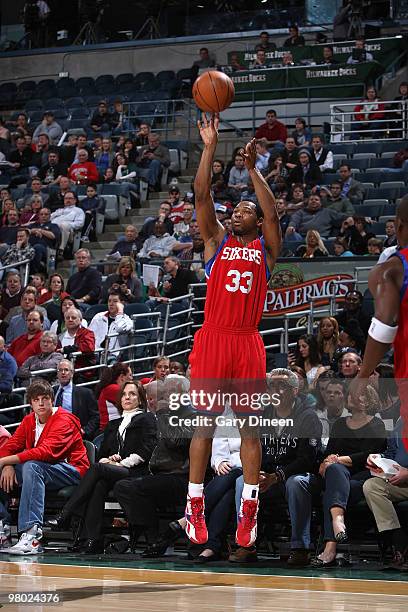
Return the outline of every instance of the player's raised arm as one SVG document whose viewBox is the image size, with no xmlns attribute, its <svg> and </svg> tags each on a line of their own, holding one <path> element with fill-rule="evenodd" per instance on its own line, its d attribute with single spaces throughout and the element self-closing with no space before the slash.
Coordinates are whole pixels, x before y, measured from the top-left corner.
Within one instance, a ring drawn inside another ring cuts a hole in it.
<svg viewBox="0 0 408 612">
<path fill-rule="evenodd" d="M 253 138 L 245 147 L 244 155 L 245 163 L 253 183 L 256 195 L 263 214 L 262 232 L 265 244 L 268 268 L 272 271 L 281 249 L 281 229 L 274 196 L 266 181 L 262 175 L 255 167 L 256 159 L 256 142 Z"/>
<path fill-rule="evenodd" d="M 198 121 L 198 126 L 204 146 L 194 183 L 196 214 L 201 235 L 206 245 L 205 256 L 206 260 L 213 256 L 225 234 L 225 230 L 216 217 L 214 203 L 211 193 L 211 183 L 212 165 L 218 141 L 218 129 L 219 119 L 217 115 L 212 115 L 209 121 L 205 113 L 202 113 L 202 121 Z"/>
</svg>

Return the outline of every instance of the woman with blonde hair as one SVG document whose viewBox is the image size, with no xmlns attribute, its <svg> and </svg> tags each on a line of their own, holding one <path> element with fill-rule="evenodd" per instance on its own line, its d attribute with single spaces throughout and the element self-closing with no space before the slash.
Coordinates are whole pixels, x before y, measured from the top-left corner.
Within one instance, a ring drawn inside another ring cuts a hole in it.
<svg viewBox="0 0 408 612">
<path fill-rule="evenodd" d="M 324 317 L 320 320 L 318 330 L 317 339 L 319 351 L 323 365 L 330 365 L 335 352 L 339 345 L 339 328 L 337 320 L 333 317 Z"/>
<path fill-rule="evenodd" d="M 123 256 L 119 261 L 116 273 L 109 275 L 103 284 L 100 303 L 107 303 L 108 297 L 111 290 L 119 291 L 122 295 L 124 301 L 128 303 L 132 303 L 141 301 L 142 295 L 142 284 L 135 271 L 135 263 L 133 258 L 129 256 Z"/>
<path fill-rule="evenodd" d="M 328 252 L 323 243 L 321 236 L 317 230 L 309 230 L 306 235 L 306 244 L 300 246 L 296 249 L 295 256 L 305 258 L 323 257 L 328 256 Z"/>
</svg>

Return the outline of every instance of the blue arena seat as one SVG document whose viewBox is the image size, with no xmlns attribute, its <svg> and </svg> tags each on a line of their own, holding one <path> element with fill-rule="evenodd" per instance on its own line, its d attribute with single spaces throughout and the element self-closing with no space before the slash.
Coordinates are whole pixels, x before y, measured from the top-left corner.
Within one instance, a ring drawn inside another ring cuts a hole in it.
<svg viewBox="0 0 408 612">
<path fill-rule="evenodd" d="M 33 99 L 26 102 L 25 107 L 25 111 L 28 112 L 33 111 L 44 110 L 44 105 L 42 100 L 40 99 Z"/>
<path fill-rule="evenodd" d="M 381 148 L 381 142 L 371 141 L 373 142 L 360 142 L 356 143 L 354 153 L 353 155 L 359 154 L 370 153 L 374 153 L 375 155 L 376 156 L 380 154 Z"/>
<path fill-rule="evenodd" d="M 156 80 L 161 83 L 175 80 L 176 78 L 175 72 L 171 70 L 163 70 L 156 75 Z"/>
<path fill-rule="evenodd" d="M 68 98 L 65 102 L 65 106 L 70 109 L 77 108 L 84 106 L 85 106 L 85 101 L 83 97 L 79 96 L 75 96 Z"/>
<path fill-rule="evenodd" d="M 352 156 L 355 150 L 356 146 L 354 143 L 341 143 L 337 144 L 335 143 L 331 143 L 328 147 L 332 150 L 333 154 L 341 154 L 349 158 Z M 177 74 L 178 78 L 180 77 Z"/>
<path fill-rule="evenodd" d="M 78 108 L 72 109 L 71 115 L 71 119 L 73 120 L 84 119 L 88 119 L 89 121 L 90 115 L 89 110 L 85 107 L 82 107 Z"/>
<path fill-rule="evenodd" d="M 395 152 L 395 153 L 402 149 L 408 148 L 408 141 L 398 141 L 384 142 L 384 141 L 380 143 L 381 147 L 381 153 L 388 152 Z"/>
<path fill-rule="evenodd" d="M 134 77 L 135 76 L 131 73 L 123 73 L 116 76 L 115 81 L 116 86 L 120 88 L 123 85 L 129 83 L 133 83 Z"/>
</svg>

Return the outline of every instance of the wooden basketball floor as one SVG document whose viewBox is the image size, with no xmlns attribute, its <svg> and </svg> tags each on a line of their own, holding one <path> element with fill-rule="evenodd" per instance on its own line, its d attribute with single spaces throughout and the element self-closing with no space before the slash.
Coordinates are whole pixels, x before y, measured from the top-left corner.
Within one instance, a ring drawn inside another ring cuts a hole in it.
<svg viewBox="0 0 408 612">
<path fill-rule="evenodd" d="M 408 574 L 381 572 L 372 568 L 365 571 L 350 569 L 320 572 L 310 569 L 295 571 L 264 562 L 250 566 L 234 566 L 223 564 L 198 567 L 184 561 L 171 558 L 167 561 L 141 561 L 134 557 L 118 556 L 113 559 L 101 556 L 88 558 L 54 554 L 36 558 L 0 556 L 0 606 L 7 610 L 47 610 L 58 609 L 82 611 L 86 610 L 123 612 L 133 610 L 140 612 L 166 610 L 173 612 L 232 611 L 247 612 L 268 610 L 301 612 L 308 610 L 330 612 L 368 611 L 373 612 L 408 612 Z M 51 606 L 38 604 L 32 605 L 7 603 L 9 593 L 46 592 L 59 592 L 62 603 Z"/>
</svg>

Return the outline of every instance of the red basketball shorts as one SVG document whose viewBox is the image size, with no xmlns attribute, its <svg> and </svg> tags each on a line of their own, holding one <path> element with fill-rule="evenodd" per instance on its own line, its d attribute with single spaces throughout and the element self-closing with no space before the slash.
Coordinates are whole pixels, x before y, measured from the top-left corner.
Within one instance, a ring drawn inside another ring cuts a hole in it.
<svg viewBox="0 0 408 612">
<path fill-rule="evenodd" d="M 193 404 L 197 411 L 209 414 L 221 414 L 228 402 L 236 414 L 253 414 L 260 411 L 267 402 L 265 398 L 266 388 L 266 355 L 264 345 L 258 330 L 253 328 L 249 329 L 219 328 L 209 324 L 205 324 L 195 335 L 193 349 L 190 355 L 191 375 L 191 381 L 190 392 Z"/>
</svg>

